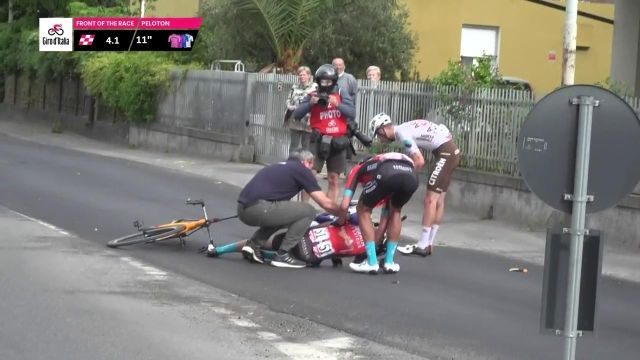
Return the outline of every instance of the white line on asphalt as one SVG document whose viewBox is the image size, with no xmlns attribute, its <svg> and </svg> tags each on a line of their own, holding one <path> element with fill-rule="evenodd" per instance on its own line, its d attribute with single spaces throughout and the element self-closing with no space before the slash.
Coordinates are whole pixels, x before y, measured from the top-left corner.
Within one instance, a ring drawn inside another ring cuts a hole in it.
<svg viewBox="0 0 640 360">
<path fill-rule="evenodd" d="M 262 331 L 257 332 L 257 334 L 260 339 L 267 341 L 281 340 L 282 338 L 278 335 L 274 333 Z"/>
<path fill-rule="evenodd" d="M 315 341 L 308 343 L 313 346 L 330 348 L 335 349 L 348 349 L 352 347 L 353 343 L 353 339 L 348 337 L 337 337 L 339 338 L 328 339 Z"/>
<path fill-rule="evenodd" d="M 70 236 L 71 235 L 67 232 L 53 225 L 40 220 L 21 213 L 10 209 L 7 209 L 10 211 L 18 215 L 28 219 L 46 227 L 55 231 L 56 231 L 61 234 L 66 236 Z"/>
<path fill-rule="evenodd" d="M 297 360 L 306 360 L 310 359 L 319 360 L 331 360 L 338 359 L 337 354 L 331 354 L 321 350 L 313 347 L 308 344 L 302 344 L 286 342 L 278 342 L 274 344 L 277 349 L 292 359 Z"/>
<path fill-rule="evenodd" d="M 253 328 L 260 327 L 259 325 L 249 320 L 244 319 L 230 318 L 229 317 L 229 321 L 233 323 L 238 326 L 243 327 L 248 327 Z"/>
<path fill-rule="evenodd" d="M 222 308 L 216 307 L 212 307 L 212 309 L 215 313 L 220 314 L 228 315 L 233 313 L 230 310 Z"/>
<path fill-rule="evenodd" d="M 167 273 L 158 269 L 154 267 L 150 266 L 144 264 L 127 257 L 121 257 L 120 259 L 137 268 L 145 272 L 146 274 L 151 276 L 158 280 L 165 280 L 167 277 Z"/>
</svg>

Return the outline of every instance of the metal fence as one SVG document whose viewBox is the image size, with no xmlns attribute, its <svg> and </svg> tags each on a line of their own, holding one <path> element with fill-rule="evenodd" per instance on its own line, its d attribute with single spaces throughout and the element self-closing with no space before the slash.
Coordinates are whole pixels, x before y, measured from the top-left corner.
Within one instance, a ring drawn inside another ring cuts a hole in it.
<svg viewBox="0 0 640 360">
<path fill-rule="evenodd" d="M 527 113 L 533 106 L 533 100 L 528 92 L 509 89 L 485 89 L 468 91 L 458 88 L 436 87 L 421 83 L 409 83 L 382 81 L 373 83 L 367 80 L 360 80 L 356 99 L 357 115 L 356 119 L 362 131 L 368 131 L 368 120 L 379 112 L 386 112 L 398 123 L 420 118 L 426 118 L 446 124 L 453 132 L 457 143 L 463 154 L 461 166 L 498 173 L 516 175 L 516 137 Z M 296 76 L 272 74 L 248 74 L 248 83 L 251 88 L 250 111 L 250 133 L 255 140 L 257 160 L 261 162 L 281 161 L 287 156 L 289 145 L 289 131 L 283 124 L 283 118 L 286 108 L 286 99 L 292 86 L 297 80 Z M 359 151 L 370 151 L 362 147 L 358 144 Z"/>
<path fill-rule="evenodd" d="M 252 89 L 250 101 L 250 133 L 255 141 L 255 157 L 258 162 L 270 163 L 280 161 L 287 158 L 290 140 L 288 128 L 284 124 L 284 116 L 286 109 L 286 100 L 293 84 L 297 81 L 297 77 L 292 75 L 262 74 L 250 74 L 250 82 Z"/>
<path fill-rule="evenodd" d="M 528 92 L 509 89 L 480 89 L 469 91 L 459 88 L 434 87 L 423 83 L 407 83 L 383 81 L 374 83 L 367 80 L 358 80 L 359 88 L 356 99 L 357 121 L 363 131 L 367 131 L 368 120 L 376 114 L 383 111 L 391 115 L 395 122 L 399 123 L 418 118 L 425 118 L 446 124 L 454 134 L 455 140 L 462 152 L 462 167 L 502 174 L 518 176 L 516 153 L 517 137 L 523 122 L 534 103 Z M 166 94 L 158 108 L 158 121 L 164 125 L 204 130 L 219 135 L 216 139 L 237 144 L 252 137 L 257 161 L 269 163 L 286 159 L 289 146 L 289 132 L 283 123 L 287 96 L 297 77 L 292 75 L 260 74 L 239 72 L 202 70 L 189 72 L 186 76 L 175 72 L 173 79 L 174 89 Z M 4 102 L 26 109 L 37 109 L 51 113 L 61 113 L 84 117 L 89 117 L 91 104 L 90 96 L 79 79 L 71 78 L 42 83 L 23 74 L 4 77 Z M 98 102 L 95 109 L 96 120 L 112 122 L 127 121 L 122 115 Z M 640 98 L 626 97 L 626 101 L 637 111 L 640 107 Z M 358 145 L 360 151 L 378 151 L 379 146 L 369 150 Z"/>
<path fill-rule="evenodd" d="M 459 87 L 438 87 L 422 83 L 381 82 L 375 83 L 360 80 L 357 99 L 359 125 L 366 129 L 367 121 L 377 113 L 384 111 L 398 124 L 411 120 L 421 118 L 445 124 L 454 134 L 455 141 L 461 150 L 462 156 L 461 166 L 490 172 L 513 175 L 517 175 L 516 156 L 516 137 L 527 114 L 534 105 L 534 101 L 529 92 L 506 88 L 469 90 Z"/>
<path fill-rule="evenodd" d="M 168 126 L 203 130 L 220 135 L 230 142 L 238 144 L 243 140 L 248 113 L 246 104 L 250 89 L 248 78 L 251 74 L 240 72 L 230 72 L 198 70 L 189 72 L 185 75 L 177 72 L 172 75 L 173 87 L 159 104 L 157 115 L 157 122 Z"/>
</svg>

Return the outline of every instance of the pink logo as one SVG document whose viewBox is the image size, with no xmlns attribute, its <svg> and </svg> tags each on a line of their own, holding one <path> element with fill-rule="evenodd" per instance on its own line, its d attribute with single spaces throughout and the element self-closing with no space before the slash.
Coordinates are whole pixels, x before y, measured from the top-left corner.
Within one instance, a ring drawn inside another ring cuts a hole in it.
<svg viewBox="0 0 640 360">
<path fill-rule="evenodd" d="M 82 46 L 91 46 L 94 40 L 95 36 L 94 34 L 84 34 L 80 36 L 79 45 Z"/>
<path fill-rule="evenodd" d="M 63 35 L 64 33 L 64 31 L 61 24 L 55 24 L 53 27 L 48 30 L 48 34 L 51 36 L 53 36 L 55 34 L 59 36 Z"/>
</svg>

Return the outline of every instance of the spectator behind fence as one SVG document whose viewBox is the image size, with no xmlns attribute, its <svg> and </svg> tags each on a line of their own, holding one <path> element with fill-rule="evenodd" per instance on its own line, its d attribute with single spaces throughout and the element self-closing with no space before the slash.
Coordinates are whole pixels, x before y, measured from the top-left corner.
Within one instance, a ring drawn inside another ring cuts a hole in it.
<svg viewBox="0 0 640 360">
<path fill-rule="evenodd" d="M 285 125 L 289 127 L 290 131 L 290 137 L 289 156 L 295 151 L 304 150 L 309 150 L 310 143 L 311 129 L 309 125 L 309 121 L 310 115 L 308 114 L 300 120 L 292 119 L 291 115 L 305 96 L 306 96 L 317 90 L 317 84 L 312 81 L 311 70 L 306 66 L 302 66 L 297 69 L 298 79 L 298 83 L 294 84 L 287 99 L 287 110 L 284 121 Z"/>
<path fill-rule="evenodd" d="M 381 70 L 378 66 L 372 65 L 367 68 L 366 73 L 367 79 L 372 82 L 372 85 L 377 82 L 381 80 Z"/>
<path fill-rule="evenodd" d="M 336 58 L 332 60 L 332 65 L 336 68 L 338 75 L 338 87 L 342 89 L 348 93 L 355 107 L 356 102 L 356 98 L 358 86 L 356 78 L 352 74 L 345 72 L 346 67 L 343 58 Z"/>
<path fill-rule="evenodd" d="M 336 68 L 338 75 L 338 87 L 344 92 L 348 93 L 353 103 L 354 107 L 357 107 L 356 103 L 357 89 L 358 87 L 356 78 L 351 74 L 345 72 L 346 66 L 342 58 L 336 58 L 332 60 L 332 65 Z M 350 160 L 354 154 L 349 150 L 346 155 L 346 159 Z M 352 142 L 349 138 L 350 148 L 353 148 Z M 351 121 L 355 121 L 356 119 L 352 117 Z M 345 177 L 347 174 L 345 171 Z"/>
</svg>

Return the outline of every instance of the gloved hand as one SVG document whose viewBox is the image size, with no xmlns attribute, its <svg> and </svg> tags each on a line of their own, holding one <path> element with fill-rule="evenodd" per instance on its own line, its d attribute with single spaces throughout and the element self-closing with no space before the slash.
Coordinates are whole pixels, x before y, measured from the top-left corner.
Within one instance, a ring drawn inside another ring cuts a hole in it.
<svg viewBox="0 0 640 360">
<path fill-rule="evenodd" d="M 351 137 L 355 137 L 366 147 L 370 147 L 373 141 L 370 137 L 366 135 L 359 131 L 359 127 L 357 123 L 354 121 L 350 119 L 347 124 L 349 132 L 348 136 Z"/>
</svg>

